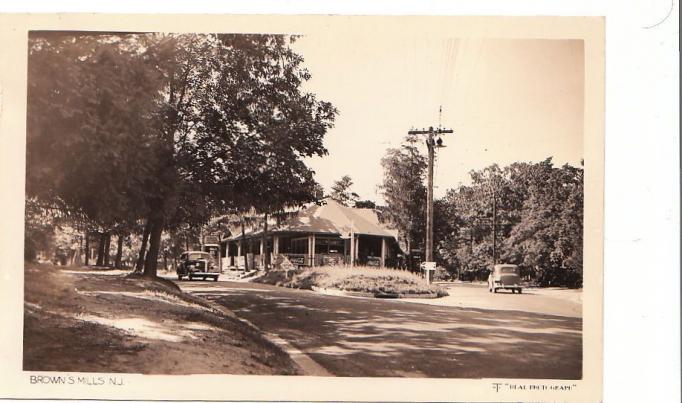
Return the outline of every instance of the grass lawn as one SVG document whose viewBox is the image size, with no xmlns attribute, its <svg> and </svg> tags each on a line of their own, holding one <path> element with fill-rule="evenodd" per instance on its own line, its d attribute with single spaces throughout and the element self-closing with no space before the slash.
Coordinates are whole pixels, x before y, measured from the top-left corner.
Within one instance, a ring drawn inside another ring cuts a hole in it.
<svg viewBox="0 0 682 403">
<path fill-rule="evenodd" d="M 402 296 L 409 296 L 430 294 L 440 297 L 449 295 L 444 289 L 434 284 L 428 285 L 422 277 L 407 271 L 393 269 L 362 266 L 358 267 L 336 266 L 332 267 L 323 267 L 305 268 L 294 271 L 273 270 L 256 280 L 256 282 L 295 288 L 310 289 L 314 287 L 347 291 L 377 294 L 396 294 Z"/>
</svg>

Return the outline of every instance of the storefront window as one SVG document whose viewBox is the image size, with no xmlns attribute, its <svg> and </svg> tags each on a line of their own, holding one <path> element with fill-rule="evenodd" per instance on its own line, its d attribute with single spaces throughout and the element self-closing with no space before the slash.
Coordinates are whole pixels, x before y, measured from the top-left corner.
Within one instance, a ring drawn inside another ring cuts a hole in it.
<svg viewBox="0 0 682 403">
<path fill-rule="evenodd" d="M 323 238 L 319 237 L 316 238 L 315 251 L 316 254 L 324 254 L 339 253 L 343 253 L 343 240 L 338 238 Z"/>
<path fill-rule="evenodd" d="M 299 254 L 303 254 L 307 253 L 308 243 L 308 239 L 306 238 L 297 238 L 291 240 L 291 253 Z"/>
</svg>

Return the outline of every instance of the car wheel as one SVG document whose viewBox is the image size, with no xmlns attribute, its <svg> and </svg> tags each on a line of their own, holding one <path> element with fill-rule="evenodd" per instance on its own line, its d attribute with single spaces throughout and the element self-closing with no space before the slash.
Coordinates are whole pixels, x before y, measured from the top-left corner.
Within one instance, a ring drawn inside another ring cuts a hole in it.
<svg viewBox="0 0 682 403">
<path fill-rule="evenodd" d="M 519 295 L 520 294 L 522 293 L 522 289 L 519 288 L 518 291 Z"/>
<path fill-rule="evenodd" d="M 218 280 L 218 276 L 214 276 L 213 279 L 214 282 L 217 282 Z"/>
<path fill-rule="evenodd" d="M 493 292 L 496 293 L 498 292 L 498 289 L 497 288 L 493 288 Z"/>
<path fill-rule="evenodd" d="M 178 275 L 178 281 L 181 281 L 182 279 L 182 275 Z"/>
<path fill-rule="evenodd" d="M 189 276 L 188 274 L 188 279 L 189 281 L 193 281 L 194 277 L 190 274 Z"/>
</svg>

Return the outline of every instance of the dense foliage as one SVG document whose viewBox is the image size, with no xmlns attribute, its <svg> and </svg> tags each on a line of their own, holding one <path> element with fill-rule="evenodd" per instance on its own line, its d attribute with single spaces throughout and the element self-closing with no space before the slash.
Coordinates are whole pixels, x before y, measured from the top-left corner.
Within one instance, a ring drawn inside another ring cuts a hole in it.
<svg viewBox="0 0 682 403">
<path fill-rule="evenodd" d="M 425 237 L 426 201 L 426 188 L 424 184 L 427 165 L 426 159 L 420 153 L 414 142 L 409 140 L 399 148 L 389 148 L 381 162 L 384 172 L 384 176 L 381 188 L 386 205 L 382 212 L 381 217 L 399 231 L 400 241 L 403 249 L 408 253 L 413 249 L 418 249 L 423 245 Z"/>
<path fill-rule="evenodd" d="M 291 50 L 292 37 L 277 35 L 80 34 L 37 32 L 30 36 L 27 153 L 27 195 L 48 205 L 79 213 L 90 223 L 91 229 L 105 234 L 99 244 L 108 243 L 109 233 L 143 232 L 142 253 L 149 241 L 149 252 L 139 254 L 146 274 L 154 277 L 164 230 L 176 234 L 203 225 L 214 215 L 244 211 L 277 212 L 285 207 L 314 200 L 319 187 L 302 158 L 327 154 L 322 141 L 337 112 L 333 106 L 300 89 L 310 77 L 301 56 Z"/>
<path fill-rule="evenodd" d="M 559 285 L 580 286 L 582 281 L 583 203 L 583 169 L 567 165 L 555 167 L 550 158 L 538 163 L 515 163 L 502 169 L 494 165 L 483 170 L 471 172 L 472 184 L 449 190 L 446 196 L 436 204 L 440 219 L 436 223 L 437 251 L 442 263 L 454 273 L 466 278 L 484 277 L 493 263 L 493 234 L 496 234 L 496 263 L 519 264 L 524 274 L 544 285 Z"/>
<path fill-rule="evenodd" d="M 579 287 L 582 283 L 583 199 L 583 169 L 567 165 L 555 167 L 549 158 L 538 163 L 518 162 L 502 168 L 495 164 L 470 173 L 470 183 L 448 190 L 443 198 L 434 200 L 434 256 L 439 266 L 447 269 L 439 277 L 485 280 L 493 264 L 500 263 L 518 264 L 525 278 L 532 279 L 543 285 L 566 285 Z M 425 235 L 426 188 L 424 184 L 427 162 L 412 139 L 408 139 L 401 147 L 388 149 L 382 161 L 385 176 L 381 187 L 386 205 L 380 208 L 382 219 L 399 231 L 401 246 L 407 254 L 412 254 L 410 262 L 420 258 L 413 252 L 423 250 Z"/>
</svg>

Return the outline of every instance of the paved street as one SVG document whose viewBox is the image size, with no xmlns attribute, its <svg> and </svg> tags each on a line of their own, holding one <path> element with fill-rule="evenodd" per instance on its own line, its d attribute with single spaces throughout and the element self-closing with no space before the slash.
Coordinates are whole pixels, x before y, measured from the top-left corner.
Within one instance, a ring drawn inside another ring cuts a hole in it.
<svg viewBox="0 0 682 403">
<path fill-rule="evenodd" d="M 394 300 L 354 298 L 322 295 L 309 291 L 288 289 L 266 285 L 225 281 L 213 282 L 177 282 L 183 289 L 220 303 L 267 332 L 276 335 L 303 352 L 336 376 L 382 376 L 484 378 L 536 378 L 577 379 L 581 377 L 582 353 L 582 322 L 580 318 L 522 311 L 525 300 L 533 309 L 558 303 L 555 298 L 530 292 L 526 295 L 490 295 L 480 286 L 458 287 L 449 292 L 456 293 L 461 288 L 470 295 L 469 300 L 493 298 L 494 304 L 509 300 L 513 310 L 485 309 L 456 306 L 443 306 Z"/>
<path fill-rule="evenodd" d="M 582 317 L 582 290 L 576 290 L 552 288 L 524 288 L 522 294 L 513 294 L 509 291 L 501 290 L 497 293 L 490 293 L 486 284 L 476 283 L 442 283 L 441 286 L 447 289 L 450 295 L 444 298 L 420 300 L 407 300 L 413 302 L 444 306 L 462 307 L 501 310 L 521 311 L 529 313 L 534 313 L 572 317 Z"/>
</svg>

